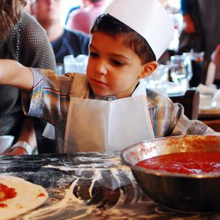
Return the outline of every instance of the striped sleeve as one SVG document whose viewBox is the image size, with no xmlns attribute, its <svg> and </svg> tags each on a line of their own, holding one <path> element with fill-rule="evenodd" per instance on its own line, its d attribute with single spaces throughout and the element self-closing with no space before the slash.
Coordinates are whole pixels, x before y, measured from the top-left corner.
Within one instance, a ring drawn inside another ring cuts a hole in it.
<svg viewBox="0 0 220 220">
<path fill-rule="evenodd" d="M 30 101 L 30 94 L 23 95 L 22 100 L 23 98 L 23 106 L 25 114 L 34 117 L 42 118 L 46 120 L 55 126 L 60 123 L 66 123 L 67 113 L 68 108 L 69 104 L 69 93 L 71 86 L 72 78 L 67 76 L 60 76 L 56 75 L 54 71 L 48 70 L 31 68 L 34 79 L 34 85 Z"/>
</svg>

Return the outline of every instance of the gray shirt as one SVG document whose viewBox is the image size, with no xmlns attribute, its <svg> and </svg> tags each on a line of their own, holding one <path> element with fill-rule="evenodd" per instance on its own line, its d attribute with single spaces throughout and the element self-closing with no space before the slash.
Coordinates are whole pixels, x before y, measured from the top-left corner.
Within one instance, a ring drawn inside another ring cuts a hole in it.
<svg viewBox="0 0 220 220">
<path fill-rule="evenodd" d="M 24 13 L 22 20 L 16 24 L 10 37 L 6 40 L 0 42 L 0 59 L 11 59 L 15 60 L 28 67 L 34 67 L 45 68 L 55 70 L 55 60 L 52 48 L 45 31 L 39 24 L 30 14 Z M 0 135 L 12 135 L 16 136 L 19 134 L 23 120 L 24 115 L 21 107 L 20 94 L 20 90 L 13 87 L 7 86 L 0 86 Z"/>
</svg>

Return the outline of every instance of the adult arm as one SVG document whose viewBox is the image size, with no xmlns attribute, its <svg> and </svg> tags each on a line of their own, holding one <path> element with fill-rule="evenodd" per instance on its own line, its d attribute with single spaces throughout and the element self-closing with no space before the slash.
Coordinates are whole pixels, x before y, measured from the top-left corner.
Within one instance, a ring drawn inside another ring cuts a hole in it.
<svg viewBox="0 0 220 220">
<path fill-rule="evenodd" d="M 19 142 L 25 142 L 31 146 L 33 148 L 35 148 L 37 146 L 36 137 L 34 126 L 34 122 L 32 118 L 26 118 L 22 126 L 21 130 L 20 135 L 17 140 L 17 144 Z M 20 155 L 27 154 L 27 152 L 24 148 L 17 146 L 17 147 L 11 150 L 10 150 L 3 155 Z"/>
<path fill-rule="evenodd" d="M 27 13 L 24 13 L 21 22 L 17 23 L 15 27 L 16 32 L 12 34 L 16 39 L 14 47 L 16 51 L 16 55 L 15 59 L 25 66 L 22 66 L 15 62 L 0 62 L 0 72 L 4 71 L 5 76 L 0 73 L 0 84 L 6 84 L 14 86 L 20 89 L 28 91 L 32 89 L 33 83 L 32 77 L 32 73 L 29 69 L 24 67 L 34 67 L 51 69 L 55 70 L 55 59 L 51 45 L 48 39 L 45 31 L 35 19 Z M 35 128 L 32 119 L 25 118 L 22 126 L 18 133 L 18 139 L 15 141 L 22 141 L 30 144 L 32 148 L 36 147 L 36 141 Z M 23 148 L 18 149 L 16 148 L 9 154 L 15 154 L 26 153 Z M 25 87 L 29 84 L 28 88 Z"/>
<path fill-rule="evenodd" d="M 28 91 L 31 91 L 33 86 L 33 76 L 31 71 L 29 68 L 25 67 L 16 61 L 12 60 L 7 60 L 4 59 L 0 60 L 0 84 L 4 85 L 9 85 L 17 87 L 21 89 L 24 89 Z M 36 147 L 36 138 L 35 133 L 34 124 L 32 119 L 25 119 L 22 125 L 21 131 L 20 133 L 17 141 L 20 141 L 28 143 L 32 148 Z M 18 147 L 4 154 L 7 155 L 14 155 L 27 154 L 26 150 L 24 148 Z"/>
<path fill-rule="evenodd" d="M 20 51 L 19 62 L 27 67 L 32 67 L 50 69 L 55 70 L 56 67 L 55 58 L 52 47 L 48 38 L 46 32 L 36 20 L 31 16 L 27 13 L 24 14 L 22 21 L 21 44 Z M 36 132 L 41 136 L 44 126 L 43 120 L 39 122 L 41 123 L 37 123 L 38 127 L 32 118 L 25 118 L 17 142 L 21 141 L 29 144 L 33 148 L 37 147 L 36 138 Z M 24 149 L 19 147 L 12 150 L 11 154 L 20 154 L 21 152 L 26 153 Z M 20 89 L 25 89 L 24 87 Z M 35 121 L 36 123 L 36 118 Z"/>
</svg>

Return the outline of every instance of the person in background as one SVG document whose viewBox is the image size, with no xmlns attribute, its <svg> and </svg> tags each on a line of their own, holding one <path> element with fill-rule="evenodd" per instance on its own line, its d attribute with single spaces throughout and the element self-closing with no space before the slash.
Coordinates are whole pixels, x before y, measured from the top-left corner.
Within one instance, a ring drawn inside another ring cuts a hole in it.
<svg viewBox="0 0 220 220">
<path fill-rule="evenodd" d="M 174 28 L 170 17 L 158 0 L 114 0 L 110 6 L 97 18 L 93 24 L 91 31 L 90 54 L 87 70 L 87 75 L 74 73 L 70 73 L 65 76 L 58 76 L 52 71 L 27 68 L 15 62 L 7 60 L 0 60 L 0 80 L 0 84 L 9 84 L 30 92 L 33 98 L 23 96 L 23 104 L 24 110 L 29 116 L 42 117 L 53 123 L 60 131 L 59 135 L 65 140 L 58 152 L 72 153 L 78 151 L 119 151 L 138 142 L 159 137 L 189 134 L 214 134 L 215 132 L 200 121 L 191 121 L 184 114 L 184 110 L 181 105 L 172 103 L 170 99 L 156 92 L 146 89 L 145 84 L 142 80 L 152 74 L 158 65 L 157 61 L 167 48 L 173 36 Z M 14 81 L 9 81 L 12 76 Z M 134 16 L 130 17 L 131 11 Z M 143 26 L 142 20 L 146 21 Z"/>
<path fill-rule="evenodd" d="M 0 58 L 14 60 L 27 67 L 44 68 L 55 70 L 55 59 L 53 53 L 52 48 L 45 32 L 32 16 L 24 12 L 25 0 L 16 0 L 10 1 L 4 0 L 0 0 L 1 9 L 0 10 L 0 18 L 1 22 L 0 29 Z M 35 150 L 37 145 L 36 140 L 36 134 L 33 119 L 24 116 L 21 105 L 20 89 L 1 84 L 0 89 L 1 98 L 0 99 L 0 135 L 10 135 L 14 136 L 14 144 L 8 151 L 3 153 L 12 155 L 19 154 L 31 154 Z M 13 82 L 13 77 L 9 79 Z"/>
<path fill-rule="evenodd" d="M 218 68 L 220 68 L 220 44 L 218 44 L 215 50 L 215 52 L 214 50 L 211 56 L 211 59 Z"/>
<path fill-rule="evenodd" d="M 181 8 L 181 12 L 183 16 L 184 26 L 184 30 L 188 33 L 195 33 L 197 24 L 196 26 L 195 22 L 194 22 L 191 14 L 193 10 L 193 4 L 197 7 L 200 24 L 199 24 L 201 29 L 201 33 L 203 41 L 202 45 L 202 49 L 205 53 L 205 63 L 207 64 L 210 62 L 212 53 L 220 42 L 220 15 L 219 11 L 220 5 L 220 1 L 218 0 L 181 0 L 180 4 Z M 216 76 L 216 83 L 220 85 L 220 71 Z"/>
<path fill-rule="evenodd" d="M 65 29 L 61 24 L 61 0 L 30 0 L 30 13 L 32 14 L 45 30 L 53 48 L 57 64 L 61 63 L 62 65 L 63 60 L 66 55 L 72 55 L 75 57 L 81 54 L 88 55 L 89 36 L 79 31 L 69 30 Z"/>
<path fill-rule="evenodd" d="M 211 85 L 215 84 L 218 89 L 220 88 L 220 45 L 219 43 L 216 47 L 216 48 L 211 55 L 211 60 L 207 68 L 207 72 L 206 83 L 207 85 Z"/>
<path fill-rule="evenodd" d="M 66 26 L 69 29 L 74 30 L 78 30 L 82 31 L 87 34 L 89 34 L 91 26 L 96 17 L 103 11 L 106 6 L 106 1 L 104 0 L 82 0 L 83 5 L 84 6 L 80 8 L 75 10 L 71 13 L 70 13 Z"/>
</svg>

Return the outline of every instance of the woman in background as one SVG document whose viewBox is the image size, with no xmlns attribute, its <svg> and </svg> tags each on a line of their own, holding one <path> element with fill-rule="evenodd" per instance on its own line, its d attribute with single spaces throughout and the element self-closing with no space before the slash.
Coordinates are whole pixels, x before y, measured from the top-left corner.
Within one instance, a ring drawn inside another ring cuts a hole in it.
<svg viewBox="0 0 220 220">
<path fill-rule="evenodd" d="M 55 60 L 52 48 L 44 30 L 35 19 L 27 13 L 24 12 L 24 7 L 26 4 L 26 0 L 15 0 L 11 1 L 5 0 L 0 0 L 0 18 L 1 22 L 0 29 L 0 59 L 10 59 L 15 60 L 26 66 L 40 68 L 45 68 L 55 70 Z M 0 136 L 5 135 L 11 135 L 15 137 L 14 142 L 15 143 L 8 151 L 3 153 L 12 155 L 19 154 L 32 154 L 35 150 L 37 145 L 36 140 L 36 135 L 33 120 L 24 116 L 21 106 L 20 90 L 13 87 L 1 85 L 0 88 Z"/>
</svg>

